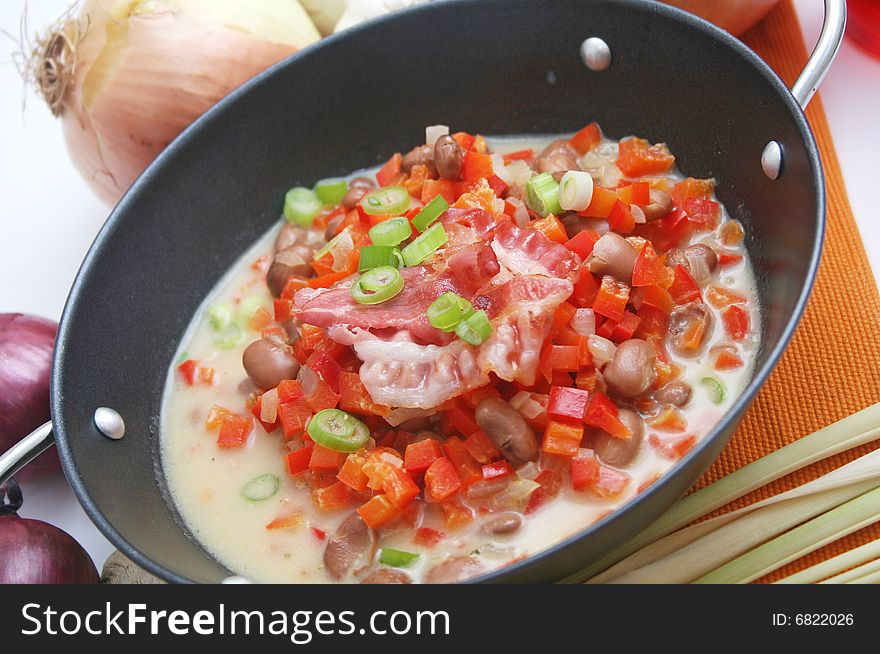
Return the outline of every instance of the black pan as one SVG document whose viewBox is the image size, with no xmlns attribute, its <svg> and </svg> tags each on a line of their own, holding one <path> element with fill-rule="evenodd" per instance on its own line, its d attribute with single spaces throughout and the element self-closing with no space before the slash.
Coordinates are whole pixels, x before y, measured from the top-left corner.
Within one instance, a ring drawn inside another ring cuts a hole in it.
<svg viewBox="0 0 880 654">
<path fill-rule="evenodd" d="M 752 382 L 722 421 L 665 477 L 620 510 L 542 554 L 481 578 L 487 581 L 543 581 L 570 578 L 586 564 L 645 527 L 688 488 L 719 453 L 786 346 L 807 300 L 819 258 L 824 227 L 825 190 L 817 148 L 797 99 L 767 65 L 735 38 L 697 18 L 655 2 L 630 0 L 462 1 L 430 3 L 327 39 L 277 65 L 226 98 L 189 128 L 150 166 L 115 209 L 90 250 L 74 284 L 60 324 L 52 380 L 52 421 L 0 462 L 0 477 L 54 437 L 69 481 L 90 518 L 123 553 L 153 573 L 173 582 L 216 582 L 231 574 L 188 536 L 166 494 L 158 452 L 161 401 L 168 368 L 196 308 L 241 253 L 277 221 L 285 189 L 380 162 L 421 139 L 425 125 L 443 123 L 465 131 L 494 134 L 570 132 L 595 119 L 612 138 L 632 134 L 669 144 L 685 174 L 719 179 L 717 195 L 745 226 L 762 306 L 762 341 Z M 813 66 L 795 91 L 804 103 L 836 50 L 842 30 L 843 0 L 827 0 L 830 21 Z M 581 59 L 581 44 L 589 37 L 600 37 L 610 47 L 611 61 L 606 70 L 590 70 Z M 95 428 L 98 407 L 111 407 L 124 419 L 125 437 L 115 441 Z"/>
</svg>

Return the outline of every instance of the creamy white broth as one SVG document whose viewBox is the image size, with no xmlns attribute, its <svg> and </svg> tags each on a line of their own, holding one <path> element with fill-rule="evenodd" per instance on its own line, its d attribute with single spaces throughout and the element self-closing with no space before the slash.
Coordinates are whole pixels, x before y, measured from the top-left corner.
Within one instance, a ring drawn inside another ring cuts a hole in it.
<svg viewBox="0 0 880 654">
<path fill-rule="evenodd" d="M 258 298 L 270 309 L 272 298 L 264 283 L 265 273 L 251 267 L 256 260 L 271 253 L 278 225 L 247 251 L 202 304 L 181 343 L 177 361 L 189 358 L 216 370 L 215 385 L 185 385 L 172 364 L 166 385 L 161 432 L 162 463 L 170 494 L 178 511 L 193 537 L 227 568 L 256 582 L 331 582 L 322 562 L 325 543 L 314 530 L 330 535 L 352 510 L 323 513 L 314 508 L 306 481 L 286 475 L 283 456 L 289 451 L 278 431 L 268 434 L 257 424 L 243 449 L 221 450 L 216 443 L 217 432 L 206 429 L 204 421 L 213 404 L 241 413 L 248 391 L 240 388 L 246 376 L 241 360 L 243 349 L 261 335 L 251 329 L 233 349 L 217 347 L 217 333 L 210 324 L 208 308 L 219 304 L 235 306 L 247 298 Z M 511 536 L 487 536 L 481 533 L 479 515 L 468 527 L 449 533 L 436 511 L 418 525 L 448 532 L 445 538 L 429 548 L 413 543 L 414 529 L 407 525 L 381 529 L 380 545 L 422 554 L 418 562 L 404 570 L 417 582 L 427 569 L 447 557 L 476 553 L 486 571 L 536 553 L 585 528 L 636 495 L 641 488 L 669 470 L 676 463 L 647 443 L 652 430 L 646 427 L 644 444 L 633 462 L 623 469 L 632 479 L 622 495 L 607 500 L 563 486 L 557 497 L 523 519 L 522 527 Z M 738 347 L 745 366 L 728 374 L 715 371 L 708 352 L 712 344 L 727 341 L 719 311 L 713 308 L 714 333 L 700 358 L 695 361 L 670 355 L 684 370 L 683 378 L 694 390 L 690 403 L 682 411 L 688 422 L 687 433 L 703 438 L 740 394 L 749 379 L 759 339 L 759 310 L 751 267 L 747 261 L 714 273 L 713 281 L 747 296 L 752 331 Z M 278 476 L 281 488 L 272 498 L 261 502 L 247 501 L 240 492 L 248 481 L 267 472 Z M 488 138 L 491 150 L 502 153 L 531 148 L 539 152 L 554 136 Z M 701 381 L 708 376 L 721 380 L 727 391 L 722 404 L 715 405 Z M 267 525 L 278 518 L 299 516 L 298 525 L 269 531 Z M 717 245 L 714 232 L 691 241 Z M 356 582 L 359 576 L 350 574 L 341 581 Z M 353 176 L 375 173 L 373 169 L 357 171 Z M 600 172 L 614 179 L 614 169 Z"/>
</svg>

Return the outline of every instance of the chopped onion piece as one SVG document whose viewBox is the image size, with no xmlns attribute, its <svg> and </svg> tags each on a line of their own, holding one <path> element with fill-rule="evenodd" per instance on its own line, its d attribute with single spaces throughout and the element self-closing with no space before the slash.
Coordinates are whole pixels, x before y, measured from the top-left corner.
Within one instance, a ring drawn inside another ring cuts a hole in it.
<svg viewBox="0 0 880 654">
<path fill-rule="evenodd" d="M 509 185 L 513 183 L 513 176 L 504 164 L 503 156 L 496 152 L 490 155 L 493 167 L 494 174 L 507 184 Z"/>
<path fill-rule="evenodd" d="M 594 311 L 590 308 L 578 308 L 575 312 L 571 319 L 570 324 L 573 330 L 580 335 L 585 336 L 591 336 L 595 334 L 596 321 Z"/>
<path fill-rule="evenodd" d="M 335 272 L 339 272 L 347 268 L 349 256 L 354 248 L 353 239 L 349 231 L 344 231 L 332 240 L 332 244 L 329 250 L 333 258 L 332 269 Z"/>
<path fill-rule="evenodd" d="M 525 227 L 530 222 L 530 218 L 528 211 L 523 201 L 515 197 L 509 197 L 505 200 L 515 207 L 513 218 L 518 227 Z"/>
<path fill-rule="evenodd" d="M 526 419 L 536 419 L 545 409 L 541 404 L 532 398 L 531 394 L 527 391 L 520 391 L 510 399 L 509 404 Z"/>
<path fill-rule="evenodd" d="M 277 418 L 277 411 L 279 403 L 279 399 L 277 389 L 272 389 L 262 395 L 260 399 L 261 403 L 260 412 L 260 418 L 263 422 L 270 423 L 274 423 Z"/>
<path fill-rule="evenodd" d="M 533 172 L 526 162 L 522 160 L 513 160 L 506 168 L 511 177 L 513 185 L 524 186 L 532 176 Z"/>
<path fill-rule="evenodd" d="M 540 484 L 532 480 L 524 479 L 519 479 L 509 483 L 507 487 L 493 498 L 493 503 L 497 508 L 516 509 L 520 509 L 524 508 L 529 498 L 534 491 L 540 488 Z"/>
<path fill-rule="evenodd" d="M 590 335 L 588 338 L 588 348 L 593 357 L 594 361 L 597 365 L 601 365 L 610 362 L 616 350 L 616 345 L 608 339 L 595 335 Z"/>
<path fill-rule="evenodd" d="M 449 134 L 449 127 L 445 125 L 434 125 L 426 127 L 426 138 L 425 143 L 430 146 L 434 146 L 440 137 Z"/>
<path fill-rule="evenodd" d="M 559 203 L 562 209 L 569 211 L 583 211 L 589 206 L 592 199 L 593 191 L 593 181 L 591 176 L 586 172 L 570 170 L 562 177 L 560 182 Z"/>
<path fill-rule="evenodd" d="M 630 208 L 633 219 L 636 224 L 642 224 L 646 223 L 646 217 L 642 208 L 637 205 L 632 204 L 634 205 L 630 205 Z"/>
<path fill-rule="evenodd" d="M 526 479 L 533 480 L 540 474 L 541 470 L 538 464 L 534 461 L 530 461 L 519 468 L 516 472 L 517 476 L 521 479 Z"/>
<path fill-rule="evenodd" d="M 600 185 L 606 188 L 616 188 L 623 177 L 623 174 L 616 164 L 610 163 L 603 167 L 600 174 L 599 181 Z"/>
<path fill-rule="evenodd" d="M 307 397 L 315 393 L 318 387 L 318 378 L 317 373 L 308 366 L 302 366 L 297 374 L 297 378 L 300 382 L 302 386 L 303 394 Z"/>
</svg>

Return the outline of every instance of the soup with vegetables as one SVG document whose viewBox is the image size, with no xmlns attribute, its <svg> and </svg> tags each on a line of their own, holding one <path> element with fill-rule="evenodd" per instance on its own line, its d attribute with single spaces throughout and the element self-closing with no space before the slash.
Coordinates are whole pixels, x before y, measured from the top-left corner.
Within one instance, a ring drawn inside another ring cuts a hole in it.
<svg viewBox="0 0 880 654">
<path fill-rule="evenodd" d="M 373 170 L 288 191 L 282 221 L 236 264 L 198 311 L 168 377 L 162 428 L 162 461 L 170 493 L 192 536 L 229 569 L 256 582 L 438 583 L 463 581 L 531 556 L 590 525 L 649 487 L 714 426 L 747 383 L 760 336 L 757 300 L 741 227 L 714 197 L 714 181 L 682 176 L 668 147 L 632 137 L 611 141 L 592 123 L 570 137 L 486 138 L 435 126 L 427 128 L 425 143 Z"/>
</svg>

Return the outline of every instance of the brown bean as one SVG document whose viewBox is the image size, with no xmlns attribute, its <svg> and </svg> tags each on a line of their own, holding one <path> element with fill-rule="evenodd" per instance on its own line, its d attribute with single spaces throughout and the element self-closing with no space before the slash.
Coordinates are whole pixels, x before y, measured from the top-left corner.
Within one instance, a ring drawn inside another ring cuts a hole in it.
<svg viewBox="0 0 880 654">
<path fill-rule="evenodd" d="M 565 139 L 558 139 L 551 142 L 537 157 L 535 163 L 536 169 L 538 173 L 552 173 L 563 172 L 571 170 L 581 171 L 577 154 Z"/>
<path fill-rule="evenodd" d="M 642 444 L 644 431 L 644 424 L 640 415 L 634 410 L 627 407 L 620 407 L 618 413 L 618 419 L 629 429 L 631 436 L 626 439 L 617 438 L 603 431 L 598 431 L 593 440 L 593 448 L 599 460 L 608 465 L 619 467 L 625 467 L 635 458 Z"/>
<path fill-rule="evenodd" d="M 656 351 L 650 343 L 640 339 L 630 339 L 618 345 L 612 358 L 603 371 L 604 378 L 610 389 L 627 398 L 637 397 L 645 392 L 651 386 L 656 376 L 654 366 L 656 359 Z"/>
<path fill-rule="evenodd" d="M 447 559 L 431 568 L 427 573 L 425 577 L 425 582 L 431 584 L 435 584 L 458 583 L 466 580 L 478 574 L 482 571 L 482 564 L 475 558 L 471 556 L 458 556 Z"/>
<path fill-rule="evenodd" d="M 607 232 L 595 244 L 589 264 L 589 270 L 594 273 L 602 275 L 610 275 L 618 280 L 627 284 L 631 283 L 633 271 L 638 254 L 638 250 L 623 237 L 613 232 Z"/>
<path fill-rule="evenodd" d="M 559 218 L 565 227 L 568 237 L 572 238 L 581 232 L 588 229 L 603 235 L 610 231 L 610 226 L 606 220 L 583 217 L 574 212 L 565 212 Z"/>
<path fill-rule="evenodd" d="M 288 280 L 291 276 L 312 277 L 314 272 L 310 264 L 314 256 L 314 251 L 309 247 L 302 245 L 294 245 L 278 252 L 275 256 L 267 274 L 266 282 L 271 293 L 276 297 L 280 297 Z"/>
<path fill-rule="evenodd" d="M 691 274 L 698 283 L 702 284 L 706 283 L 717 268 L 718 262 L 718 258 L 716 253 L 710 246 L 700 243 L 687 246 L 683 253 L 688 264 L 688 268 Z"/>
<path fill-rule="evenodd" d="M 375 546 L 375 536 L 373 530 L 368 527 L 357 513 L 353 513 L 344 520 L 327 542 L 323 558 L 325 567 L 332 578 L 339 579 L 370 549 Z"/>
<path fill-rule="evenodd" d="M 349 182 L 349 188 L 341 203 L 347 210 L 351 211 L 364 196 L 375 188 L 374 182 L 368 178 L 364 177 L 356 177 Z"/>
<path fill-rule="evenodd" d="M 493 516 L 483 523 L 482 527 L 482 531 L 487 534 L 494 535 L 503 535 L 512 533 L 518 530 L 522 524 L 522 519 L 519 514 L 511 512 L 505 512 Z"/>
<path fill-rule="evenodd" d="M 460 176 L 464 157 L 460 147 L 453 137 L 449 135 L 442 135 L 436 142 L 434 148 L 434 160 L 435 166 L 440 177 L 451 180 L 457 180 Z"/>
<path fill-rule="evenodd" d="M 676 307 L 671 313 L 668 330 L 670 337 L 670 346 L 675 352 L 684 356 L 693 356 L 699 353 L 712 333 L 713 318 L 711 312 L 707 306 L 700 302 L 692 302 L 685 305 Z M 700 342 L 696 348 L 690 347 L 690 343 L 686 348 L 683 340 L 684 334 L 688 332 L 691 325 L 700 321 L 704 322 Z"/>
<path fill-rule="evenodd" d="M 427 166 L 433 175 L 437 175 L 437 170 L 434 161 L 434 147 L 426 144 L 414 148 L 401 159 L 401 168 L 405 173 L 409 174 L 414 166 L 419 165 Z"/>
<path fill-rule="evenodd" d="M 265 390 L 276 387 L 281 380 L 288 379 L 295 379 L 301 367 L 288 346 L 268 339 L 260 339 L 250 344 L 245 350 L 242 357 L 243 366 L 248 376 L 256 386 Z"/>
<path fill-rule="evenodd" d="M 279 231 L 274 244 L 274 252 L 279 252 L 294 246 L 305 244 L 308 237 L 306 228 L 291 224 L 285 222 Z"/>
<path fill-rule="evenodd" d="M 660 404 L 665 405 L 672 405 L 678 407 L 683 407 L 687 405 L 691 398 L 692 394 L 692 389 L 690 385 L 680 380 L 676 380 L 668 383 L 654 393 L 654 400 Z"/>
<path fill-rule="evenodd" d="M 651 189 L 649 193 L 650 195 L 650 203 L 642 208 L 646 221 L 651 222 L 665 217 L 672 210 L 672 199 L 670 194 L 664 191 L 657 189 Z"/>
<path fill-rule="evenodd" d="M 536 438 L 532 430 L 521 415 L 503 399 L 497 398 L 487 398 L 482 400 L 476 405 L 475 414 L 477 424 L 489 437 L 498 448 L 506 459 L 515 465 L 519 465 L 534 460 L 538 457 L 538 448 Z"/>
<path fill-rule="evenodd" d="M 295 344 L 301 336 L 300 328 L 297 325 L 293 320 L 286 320 L 281 323 L 281 326 L 285 334 L 286 340 L 289 345 Z"/>
<path fill-rule="evenodd" d="M 370 573 L 361 580 L 360 584 L 411 584 L 412 580 L 409 575 L 402 571 L 389 568 L 378 568 Z"/>
</svg>

